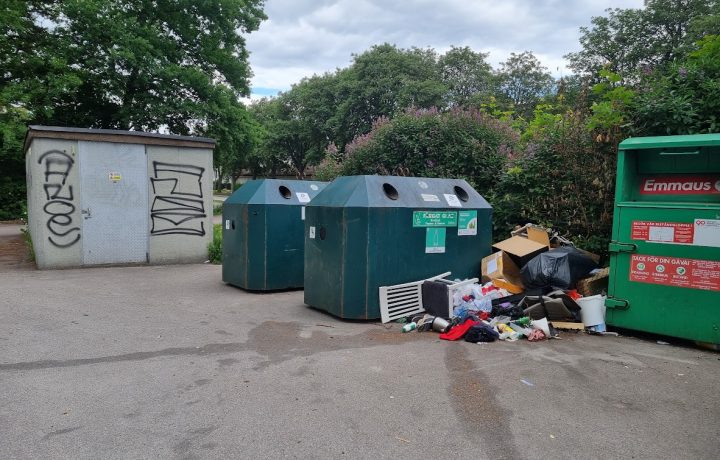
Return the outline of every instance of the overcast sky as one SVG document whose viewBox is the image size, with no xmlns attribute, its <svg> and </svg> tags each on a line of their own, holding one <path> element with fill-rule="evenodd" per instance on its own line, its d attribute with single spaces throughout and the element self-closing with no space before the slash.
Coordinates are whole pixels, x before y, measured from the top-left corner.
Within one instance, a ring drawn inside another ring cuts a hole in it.
<svg viewBox="0 0 720 460">
<path fill-rule="evenodd" d="M 431 47 L 442 53 L 454 46 L 468 46 L 475 50 L 490 53 L 489 62 L 495 67 L 513 52 L 532 51 L 555 76 L 569 73 L 562 55 L 579 49 L 579 27 L 590 23 L 591 16 L 604 15 L 605 8 L 640 8 L 643 0 L 338 0 L 267 0 L 265 9 L 268 19 L 260 25 L 260 29 L 247 37 L 247 46 L 251 53 L 250 60 L 253 72 L 252 85 L 253 98 L 277 94 L 304 77 L 346 67 L 351 63 L 352 55 L 361 53 L 373 45 L 387 42 L 403 48 L 415 47 Z"/>
</svg>

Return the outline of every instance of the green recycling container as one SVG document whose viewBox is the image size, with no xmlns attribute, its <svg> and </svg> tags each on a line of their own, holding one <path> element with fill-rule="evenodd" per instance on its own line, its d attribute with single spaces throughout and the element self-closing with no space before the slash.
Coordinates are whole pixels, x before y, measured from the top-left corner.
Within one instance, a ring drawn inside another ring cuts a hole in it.
<svg viewBox="0 0 720 460">
<path fill-rule="evenodd" d="M 326 186 L 325 182 L 290 180 L 262 179 L 249 181 L 233 193 L 223 204 L 223 249 L 222 278 L 224 282 L 244 289 L 262 291 L 303 287 L 304 241 L 303 237 L 305 212 L 305 206 Z"/>
<path fill-rule="evenodd" d="M 491 205 L 466 182 L 458 179 L 381 176 L 351 176 L 337 178 L 315 197 L 306 209 L 305 232 L 305 304 L 346 319 L 380 319 L 379 287 L 421 280 L 449 271 L 452 278 L 464 279 L 479 276 L 481 259 L 491 253 Z"/>
<path fill-rule="evenodd" d="M 633 138 L 623 141 L 619 147 L 613 229 L 610 247 L 610 275 L 606 308 L 606 322 L 610 325 L 715 344 L 720 343 L 720 134 Z"/>
</svg>

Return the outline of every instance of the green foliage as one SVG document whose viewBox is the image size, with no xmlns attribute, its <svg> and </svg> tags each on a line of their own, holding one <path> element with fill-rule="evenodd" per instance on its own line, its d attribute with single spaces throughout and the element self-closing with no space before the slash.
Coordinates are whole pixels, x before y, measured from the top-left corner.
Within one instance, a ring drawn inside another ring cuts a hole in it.
<svg viewBox="0 0 720 460">
<path fill-rule="evenodd" d="M 621 77 L 617 74 L 606 69 L 604 69 L 598 74 L 605 80 L 593 86 L 593 93 L 600 98 L 591 105 L 592 116 L 588 119 L 588 128 L 591 130 L 599 130 L 603 132 L 611 132 L 617 136 L 620 130 L 627 127 L 630 108 L 635 96 L 635 92 L 627 87 L 620 85 Z"/>
<path fill-rule="evenodd" d="M 250 128 L 242 129 L 248 122 L 237 96 L 247 95 L 250 73 L 244 35 L 256 29 L 264 17 L 261 0 L 212 0 L 201 2 L 190 0 L 72 0 L 57 2 L 6 0 L 0 8 L 0 70 L 0 165 L 3 175 L 0 185 L 0 218 L 14 217 L 24 198 L 24 174 L 22 144 L 26 124 L 36 124 L 157 131 L 163 129 L 176 134 L 211 134 L 218 137 L 219 158 L 242 157 L 251 143 Z"/>
<path fill-rule="evenodd" d="M 391 120 L 385 119 L 378 120 L 369 134 L 356 138 L 346 149 L 347 157 L 342 164 L 342 175 L 364 174 L 402 175 L 432 177 L 455 177 L 467 179 L 481 194 L 489 191 L 499 179 L 499 175 L 508 159 L 513 155 L 519 137 L 508 125 L 476 110 L 454 109 L 448 112 L 440 112 L 436 110 L 409 110 Z"/>
<path fill-rule="evenodd" d="M 507 235 L 514 225 L 532 222 L 559 230 L 584 249 L 605 255 L 612 222 L 613 194 L 615 179 L 615 155 L 614 146 L 594 141 L 592 132 L 587 129 L 585 118 L 569 111 L 558 118 L 539 111 L 531 124 L 534 128 L 524 151 L 503 175 L 499 183 L 488 197 L 493 206 L 495 235 Z"/>
<path fill-rule="evenodd" d="M 692 53 L 682 62 L 671 65 L 666 72 L 657 71 L 647 76 L 643 81 L 638 94 L 638 99 L 634 105 L 635 127 L 637 133 L 644 135 L 662 135 L 708 133 L 720 131 L 720 36 L 709 35 L 698 42 L 698 49 Z"/>
<path fill-rule="evenodd" d="M 343 168 L 342 161 L 342 156 L 338 155 L 334 143 L 330 152 L 327 152 L 326 156 L 316 168 L 314 178 L 321 181 L 331 181 L 342 175 Z"/>
<path fill-rule="evenodd" d="M 601 69 L 606 68 L 633 81 L 644 67 L 661 67 L 686 55 L 689 43 L 698 38 L 688 34 L 689 29 L 713 11 L 717 12 L 717 0 L 649 0 L 644 9 L 606 9 L 607 16 L 593 17 L 591 21 L 591 27 L 581 27 L 580 43 L 582 47 L 580 52 L 570 53 L 565 57 L 570 61 L 570 67 L 579 74 L 589 77 L 597 81 Z M 695 27 L 702 29 L 699 24 Z"/>
<path fill-rule="evenodd" d="M 495 88 L 495 83 L 490 64 L 485 61 L 489 57 L 488 53 L 475 52 L 468 47 L 453 47 L 447 53 L 439 57 L 438 64 L 441 82 L 447 87 L 446 104 L 451 107 L 457 106 L 466 107 L 470 105 L 477 106 L 491 97 Z"/>
<path fill-rule="evenodd" d="M 222 224 L 214 224 L 213 227 L 213 238 L 212 242 L 208 244 L 208 257 L 210 262 L 214 264 L 221 264 L 223 251 L 222 244 Z"/>
<path fill-rule="evenodd" d="M 212 97 L 207 106 L 207 127 L 201 131 L 205 135 L 214 139 L 217 143 L 214 153 L 214 164 L 220 185 L 223 181 L 223 178 L 228 177 L 234 182 L 248 164 L 250 156 L 262 137 L 261 128 L 242 103 L 238 102 L 232 91 L 224 86 L 219 86 L 214 89 Z"/>
<path fill-rule="evenodd" d="M 0 220 L 11 220 L 21 218 L 26 199 L 25 182 L 25 166 L 22 154 L 22 147 L 25 131 L 25 123 L 27 119 L 27 114 L 24 110 L 12 107 L 1 99 L 3 95 L 0 92 L 0 170 L 2 174 L 0 178 Z"/>
<path fill-rule="evenodd" d="M 256 30 L 264 17 L 261 0 L 219 0 L 200 2 L 192 0 L 135 0 L 131 1 L 71 0 L 62 3 L 58 24 L 51 34 L 70 45 L 60 50 L 71 68 L 75 68 L 82 83 L 78 91 L 73 94 L 72 105 L 56 114 L 69 125 L 156 131 L 165 125 L 172 133 L 189 134 L 202 126 L 216 89 L 221 85 L 231 89 L 235 96 L 249 95 L 249 77 L 248 54 L 242 34 Z"/>
<path fill-rule="evenodd" d="M 20 229 L 22 236 L 23 241 L 26 247 L 28 260 L 34 263 L 36 260 L 35 255 L 34 248 L 31 235 L 29 231 L 26 227 Z"/>
<path fill-rule="evenodd" d="M 531 52 L 526 51 L 519 54 L 511 53 L 510 57 L 502 64 L 497 74 L 498 95 L 500 99 L 520 117 L 529 118 L 532 114 L 535 106 L 541 98 L 549 94 L 552 90 L 555 82 L 553 78 Z"/>
<path fill-rule="evenodd" d="M 392 117 L 409 107 L 428 108 L 441 105 L 447 89 L 440 79 L 434 50 L 417 48 L 401 49 L 387 43 L 382 45 L 373 46 L 370 50 L 355 56 L 351 67 L 343 72 L 339 72 L 339 101 L 335 124 L 334 142 L 342 152 L 346 144 L 355 137 L 369 132 L 374 121 L 381 117 Z"/>
</svg>

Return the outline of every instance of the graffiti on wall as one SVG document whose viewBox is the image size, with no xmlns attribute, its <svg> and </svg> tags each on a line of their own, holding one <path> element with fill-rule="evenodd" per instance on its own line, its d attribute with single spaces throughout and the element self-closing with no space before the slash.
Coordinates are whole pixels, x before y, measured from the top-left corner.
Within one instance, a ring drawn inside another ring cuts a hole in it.
<svg viewBox="0 0 720 460">
<path fill-rule="evenodd" d="M 169 163 L 154 161 L 151 180 L 152 188 L 154 197 L 150 211 L 151 217 L 151 235 L 188 235 L 205 236 L 204 219 L 207 217 L 203 199 L 202 182 L 205 168 L 193 165 Z"/>
<path fill-rule="evenodd" d="M 77 243 L 81 238 L 79 226 L 74 226 L 73 215 L 76 210 L 72 185 L 66 183 L 69 175 L 74 165 L 74 159 L 65 152 L 58 150 L 50 150 L 38 157 L 38 164 L 44 165 L 44 177 L 43 186 L 46 200 L 43 210 L 48 216 L 46 226 L 51 235 L 47 237 L 51 244 L 59 248 L 68 248 Z"/>
</svg>

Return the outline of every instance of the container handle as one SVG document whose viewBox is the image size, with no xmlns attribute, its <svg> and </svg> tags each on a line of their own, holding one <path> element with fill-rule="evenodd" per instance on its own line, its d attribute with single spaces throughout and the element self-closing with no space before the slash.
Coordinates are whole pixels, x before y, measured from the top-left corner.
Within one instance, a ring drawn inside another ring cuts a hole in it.
<svg viewBox="0 0 720 460">
<path fill-rule="evenodd" d="M 670 156 L 677 155 L 699 155 L 701 151 L 697 150 L 693 150 L 695 151 L 662 151 L 661 150 L 660 155 L 666 155 Z"/>
</svg>

